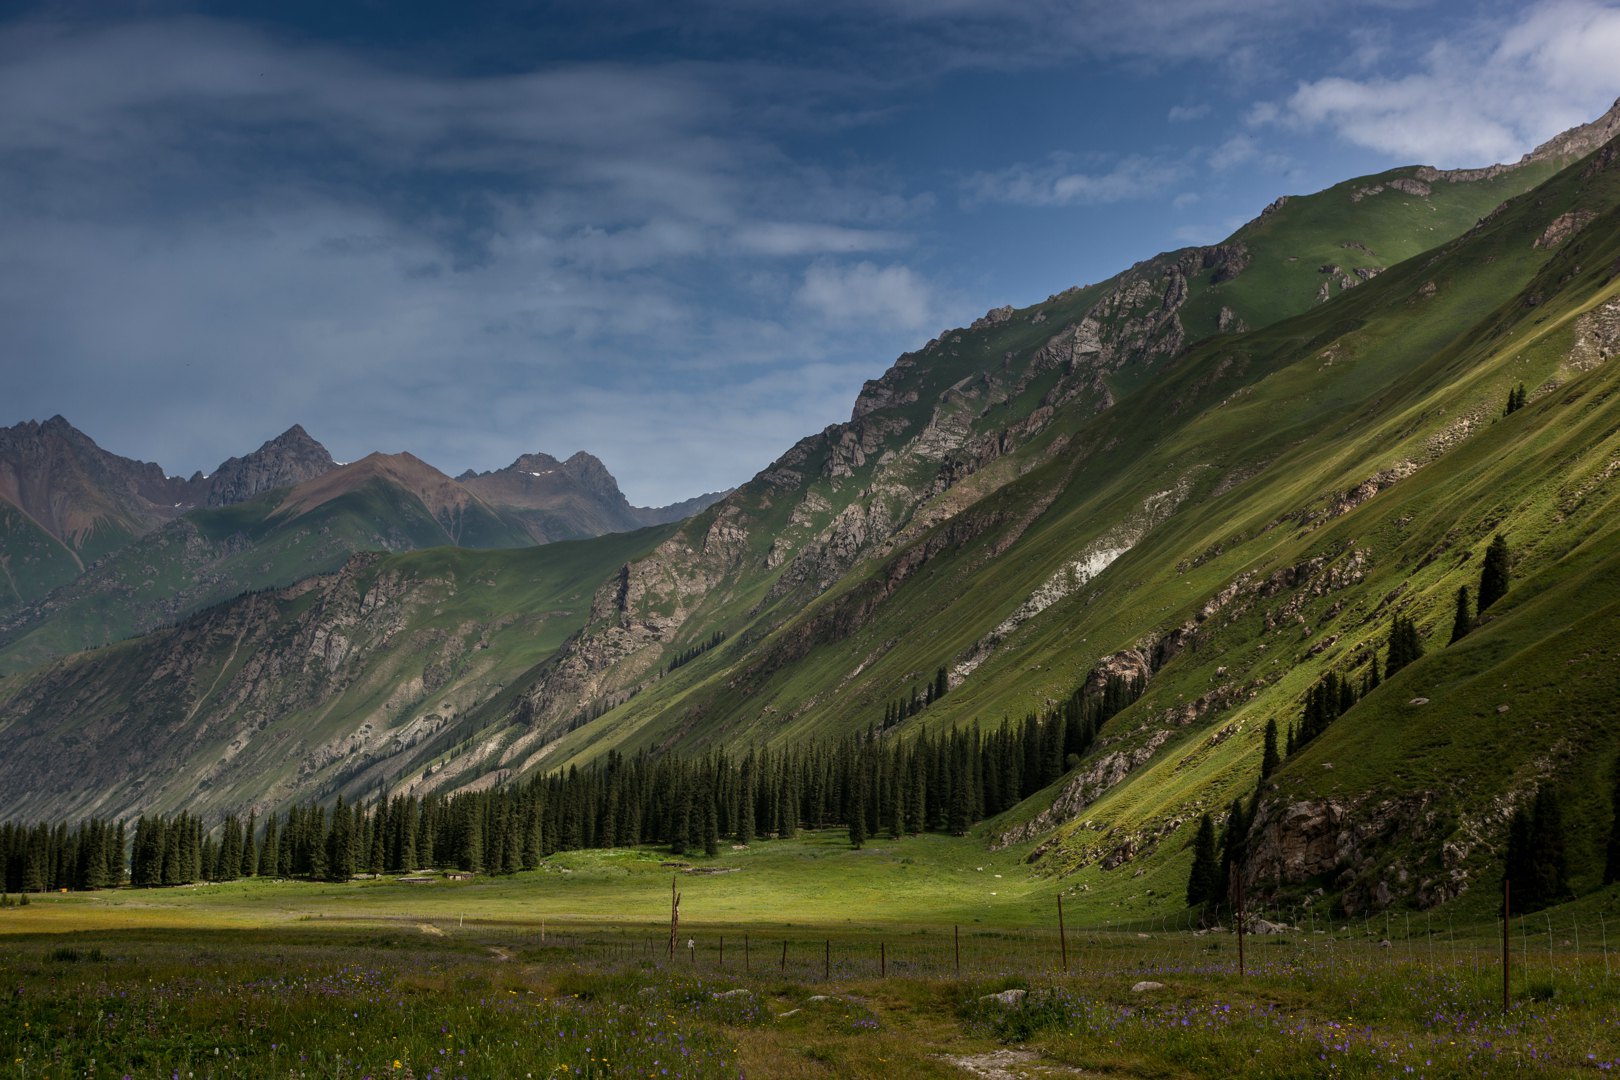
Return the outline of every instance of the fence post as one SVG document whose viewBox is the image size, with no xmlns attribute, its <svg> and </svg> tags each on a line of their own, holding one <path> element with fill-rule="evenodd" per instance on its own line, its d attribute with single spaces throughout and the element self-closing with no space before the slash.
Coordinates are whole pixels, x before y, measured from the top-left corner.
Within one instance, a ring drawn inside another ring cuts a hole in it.
<svg viewBox="0 0 1620 1080">
<path fill-rule="evenodd" d="M 1510 880 L 1504 875 L 1503 888 L 1503 937 L 1502 942 L 1503 964 L 1503 988 L 1502 1007 L 1504 1015 L 1509 1011 L 1510 991 Z"/>
<path fill-rule="evenodd" d="M 1245 917 L 1244 894 L 1241 879 L 1237 866 L 1233 865 L 1231 881 L 1237 935 L 1238 973 L 1240 978 L 1245 977 Z"/>
<path fill-rule="evenodd" d="M 1062 895 L 1060 890 L 1057 899 L 1057 910 L 1062 968 L 1064 972 L 1068 973 L 1068 964 L 1066 944 L 1066 937 L 1063 912 Z"/>
<path fill-rule="evenodd" d="M 781 958 L 779 964 L 779 970 L 785 971 L 785 964 L 787 956 L 788 943 L 785 939 L 782 943 Z"/>
<path fill-rule="evenodd" d="M 669 959 L 673 960 L 677 942 L 680 895 L 677 889 L 678 875 L 672 875 L 671 893 L 672 897 L 670 932 L 668 949 Z"/>
<path fill-rule="evenodd" d="M 825 939 L 824 966 L 824 979 L 830 981 L 830 939 Z"/>
</svg>

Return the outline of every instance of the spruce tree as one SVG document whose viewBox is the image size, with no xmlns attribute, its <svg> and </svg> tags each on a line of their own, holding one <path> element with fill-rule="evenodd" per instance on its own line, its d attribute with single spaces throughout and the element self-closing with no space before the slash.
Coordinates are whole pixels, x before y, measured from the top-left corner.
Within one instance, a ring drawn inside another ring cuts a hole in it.
<svg viewBox="0 0 1620 1080">
<path fill-rule="evenodd" d="M 1611 793 L 1612 821 L 1608 836 L 1604 880 L 1605 885 L 1620 883 L 1620 762 L 1616 763 L 1614 770 L 1613 788 Z"/>
<path fill-rule="evenodd" d="M 1215 829 L 1211 816 L 1206 812 L 1201 818 L 1194 845 L 1194 856 L 1186 891 L 1186 899 L 1189 907 L 1201 907 L 1216 901 L 1219 891 L 1220 864 L 1217 857 Z"/>
<path fill-rule="evenodd" d="M 1267 780 L 1280 763 L 1278 748 L 1278 728 L 1274 717 L 1267 720 L 1264 736 L 1264 745 L 1260 776 L 1262 781 Z M 1205 822 L 1209 820 L 1205 814 Z"/>
<path fill-rule="evenodd" d="M 866 837 L 866 824 L 865 801 L 863 785 L 856 785 L 848 820 L 848 835 L 853 848 L 860 849 L 864 844 Z"/>
<path fill-rule="evenodd" d="M 1240 799 L 1235 798 L 1230 805 L 1221 840 L 1221 863 L 1214 889 L 1213 897 L 1216 901 L 1225 900 L 1228 886 L 1234 868 L 1240 868 L 1246 855 L 1248 833 L 1250 822 Z"/>
<path fill-rule="evenodd" d="M 1494 537 L 1487 549 L 1484 557 L 1479 585 L 1477 611 L 1481 615 L 1508 591 L 1510 576 L 1510 552 L 1505 537 L 1498 532 Z"/>
<path fill-rule="evenodd" d="M 1509 824 L 1507 845 L 1504 862 L 1504 876 L 1510 886 L 1509 901 L 1513 911 L 1523 912 L 1533 910 L 1538 906 L 1533 859 L 1533 829 L 1531 814 L 1521 807 L 1514 812 Z"/>
<path fill-rule="evenodd" d="M 1532 814 L 1532 845 L 1531 868 L 1535 883 L 1533 894 L 1539 903 L 1544 906 L 1562 902 L 1570 896 L 1563 820 L 1556 790 L 1551 784 L 1546 784 L 1538 791 Z"/>
<path fill-rule="evenodd" d="M 1457 592 L 1453 626 L 1449 644 L 1454 644 L 1469 633 L 1473 626 L 1473 622 L 1470 606 L 1469 590 L 1467 586 L 1460 586 Z"/>
</svg>

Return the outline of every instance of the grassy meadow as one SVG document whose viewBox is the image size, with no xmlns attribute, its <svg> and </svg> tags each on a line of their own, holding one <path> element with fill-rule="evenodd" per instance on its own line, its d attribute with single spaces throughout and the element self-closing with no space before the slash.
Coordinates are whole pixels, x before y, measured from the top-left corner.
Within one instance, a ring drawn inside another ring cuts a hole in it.
<svg viewBox="0 0 1620 1080">
<path fill-rule="evenodd" d="M 47 895 L 0 909 L 0 1076 L 599 1077 L 1210 1077 L 1587 1075 L 1620 1062 L 1620 958 L 1610 958 L 1607 923 L 1620 924 L 1620 898 L 1606 893 L 1513 923 L 1511 1006 L 1503 1013 L 1499 923 L 1456 924 L 1443 912 L 1330 922 L 1309 913 L 1267 913 L 1296 921 L 1297 931 L 1247 937 L 1241 978 L 1235 934 L 1194 932 L 1187 921 L 1096 901 L 1065 879 L 1066 934 L 1057 936 L 1057 882 L 1035 876 L 1017 850 L 990 854 L 978 840 L 937 837 L 875 842 L 854 852 L 840 834 L 820 832 L 694 860 L 645 849 L 558 854 L 541 870 L 508 878 L 331 884 L 254 881 L 171 889 Z M 668 956 L 671 881 L 682 894 L 677 954 Z"/>
</svg>

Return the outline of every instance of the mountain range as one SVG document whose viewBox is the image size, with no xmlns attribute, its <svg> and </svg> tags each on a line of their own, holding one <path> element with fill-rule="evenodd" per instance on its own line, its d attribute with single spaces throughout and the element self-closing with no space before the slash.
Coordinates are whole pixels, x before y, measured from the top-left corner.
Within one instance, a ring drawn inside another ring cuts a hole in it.
<svg viewBox="0 0 1620 1080">
<path fill-rule="evenodd" d="M 524 455 L 506 469 L 452 479 L 408 453 L 372 455 L 341 465 L 297 424 L 247 455 L 227 459 L 210 476 L 170 477 L 159 466 L 110 454 L 60 416 L 0 429 L 0 628 L 0 673 L 147 631 L 228 598 L 335 570 L 356 552 L 412 550 L 443 545 L 485 548 L 513 548 L 637 529 L 686 517 L 722 497 L 716 493 L 662 508 L 632 508 L 601 461 L 582 451 L 563 463 L 543 454 Z"/>
<path fill-rule="evenodd" d="M 1456 172 L 1409 166 L 1276 202 L 1221 244 L 1166 253 L 1020 309 L 1002 307 L 899 358 L 857 396 L 849 421 L 805 437 L 743 486 L 682 521 L 525 549 L 561 506 L 596 529 L 614 519 L 592 463 L 526 456 L 505 471 L 448 479 L 409 457 L 373 458 L 218 508 L 160 514 L 174 482 L 137 466 L 96 509 L 51 511 L 32 478 L 0 489 L 23 520 L 78 557 L 164 566 L 153 545 L 247 541 L 272 573 L 235 600 L 189 592 L 192 615 L 106 648 L 65 657 L 66 645 L 130 606 L 128 597 L 108 584 L 58 585 L 0 626 L 0 658 L 17 673 L 0 684 L 0 816 L 63 817 L 185 807 L 215 815 L 281 807 L 297 799 L 463 790 L 624 752 L 779 746 L 858 733 L 892 720 L 887 706 L 945 670 L 950 692 L 883 735 L 899 739 L 1020 719 L 1122 675 L 1146 686 L 1053 785 L 983 827 L 988 843 L 1026 845 L 1031 860 L 1106 899 L 1158 895 L 1179 906 L 1198 820 L 1243 799 L 1256 811 L 1242 873 L 1257 897 L 1332 893 L 1347 911 L 1474 897 L 1499 860 L 1509 817 L 1547 783 L 1564 791 L 1572 878 L 1580 888 L 1601 879 L 1620 684 L 1620 534 L 1613 511 L 1620 458 L 1620 147 L 1618 106 L 1509 165 Z M 1328 675 L 1370 691 L 1265 779 L 1259 777 L 1267 722 L 1289 730 Z M 1450 642 L 1457 590 L 1477 586 L 1484 550 L 1499 533 L 1511 548 L 1511 588 L 1460 641 Z M 319 567 L 310 545 L 339 507 L 371 541 Z M 1412 620 L 1425 654 L 1374 686 L 1395 618 Z M 376 492 L 410 490 L 414 518 Z M 9 524 L 23 555 L 49 547 Z"/>
</svg>

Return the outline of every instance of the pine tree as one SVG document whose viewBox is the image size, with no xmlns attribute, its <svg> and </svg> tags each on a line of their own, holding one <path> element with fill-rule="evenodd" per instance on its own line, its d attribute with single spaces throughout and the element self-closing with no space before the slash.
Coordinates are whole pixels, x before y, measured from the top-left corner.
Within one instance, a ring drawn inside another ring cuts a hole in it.
<svg viewBox="0 0 1620 1080">
<path fill-rule="evenodd" d="M 858 849 L 864 846 L 866 835 L 866 820 L 864 794 L 857 792 L 848 824 L 848 835 L 852 847 Z"/>
<path fill-rule="evenodd" d="M 1611 792 L 1612 822 L 1608 836 L 1604 880 L 1605 885 L 1620 883 L 1620 762 L 1617 762 L 1614 771 L 1613 787 Z"/>
<path fill-rule="evenodd" d="M 1278 748 L 1278 728 L 1274 717 L 1267 720 L 1264 736 L 1264 745 L 1260 777 L 1262 781 L 1267 780 L 1280 763 Z M 1204 819 L 1208 821 L 1208 814 Z"/>
<path fill-rule="evenodd" d="M 1510 415 L 1524 407 L 1527 402 L 1527 391 L 1522 381 L 1508 393 L 1503 415 Z"/>
<path fill-rule="evenodd" d="M 1510 576 L 1510 551 L 1505 537 L 1498 532 L 1488 546 L 1484 557 L 1479 585 L 1477 610 L 1480 616 L 1508 591 Z"/>
<path fill-rule="evenodd" d="M 256 874 L 258 862 L 254 837 L 257 827 L 256 811 L 251 811 L 244 833 L 242 853 L 237 874 L 241 877 L 250 877 Z"/>
<path fill-rule="evenodd" d="M 1473 622 L 1470 606 L 1469 591 L 1467 586 L 1460 586 L 1457 592 L 1453 626 L 1450 639 L 1448 644 L 1454 644 L 1469 633 L 1473 626 Z"/>
<path fill-rule="evenodd" d="M 717 810 L 714 799 L 710 797 L 704 799 L 704 810 L 703 843 L 705 856 L 714 857 L 719 854 L 719 834 Z"/>
<path fill-rule="evenodd" d="M 1186 899 L 1189 907 L 1201 907 L 1215 901 L 1219 892 L 1218 885 L 1220 866 L 1217 858 L 1215 830 L 1211 816 L 1206 812 L 1201 818 L 1194 845 L 1194 856 L 1186 891 Z"/>
<path fill-rule="evenodd" d="M 1563 820 L 1556 790 L 1550 783 L 1538 790 L 1532 813 L 1531 866 L 1534 882 L 1533 897 L 1544 906 L 1561 902 L 1570 896 Z"/>
<path fill-rule="evenodd" d="M 1510 886 L 1510 903 L 1513 911 L 1523 912 L 1535 909 L 1538 900 L 1533 862 L 1533 829 L 1531 815 L 1521 806 L 1514 813 L 1509 823 L 1508 838 L 1504 862 L 1504 875 Z"/>
<path fill-rule="evenodd" d="M 1385 665 L 1385 676 L 1391 676 L 1423 655 L 1423 649 L 1420 636 L 1412 619 L 1396 614 L 1392 618 Z"/>
<path fill-rule="evenodd" d="M 1216 901 L 1225 900 L 1229 881 L 1235 868 L 1240 868 L 1246 856 L 1248 831 L 1250 822 L 1240 799 L 1234 799 L 1230 805 L 1221 840 L 1221 862 L 1214 888 L 1213 897 Z"/>
</svg>

